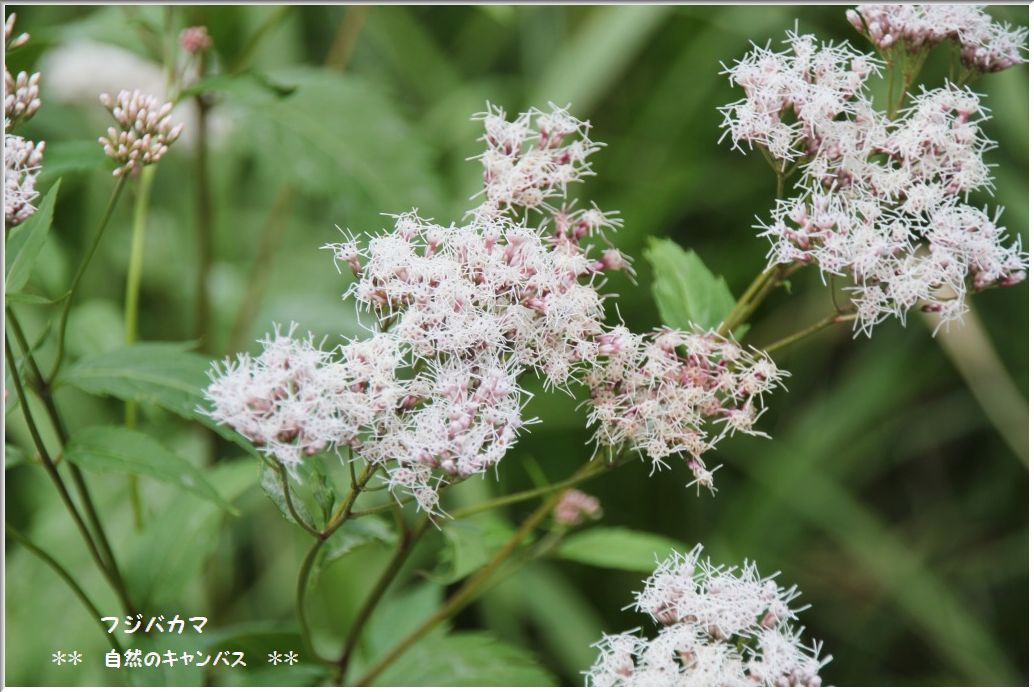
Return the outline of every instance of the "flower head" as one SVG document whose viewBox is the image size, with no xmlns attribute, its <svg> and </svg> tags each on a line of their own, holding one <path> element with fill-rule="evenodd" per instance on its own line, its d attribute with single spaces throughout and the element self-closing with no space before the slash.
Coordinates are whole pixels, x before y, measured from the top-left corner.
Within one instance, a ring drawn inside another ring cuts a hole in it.
<svg viewBox="0 0 1034 692">
<path fill-rule="evenodd" d="M 188 54 L 194 54 L 202 52 L 212 47 L 212 41 L 206 26 L 192 26 L 185 29 L 181 32 L 179 37 L 180 45 Z"/>
<path fill-rule="evenodd" d="M 595 438 L 598 444 L 616 448 L 628 447 L 649 458 L 655 467 L 667 466 L 666 459 L 676 455 L 684 458 L 698 485 L 712 489 L 712 477 L 700 458 L 726 435 L 738 432 L 763 436 L 754 426 L 763 409 L 763 396 L 779 385 L 785 374 L 764 354 L 746 350 L 731 339 L 710 331 L 694 330 L 687 332 L 665 329 L 645 337 L 631 333 L 620 327 L 597 337 L 600 356 L 598 363 L 585 377 L 591 396 L 590 423 L 596 424 Z"/>
<path fill-rule="evenodd" d="M 599 499 L 574 488 L 566 489 L 553 511 L 553 518 L 556 523 L 562 526 L 573 527 L 581 524 L 588 519 L 596 520 L 602 517 L 603 513 Z"/>
<path fill-rule="evenodd" d="M 15 77 L 7 68 L 5 59 L 4 101 L 5 105 L 5 132 L 19 124 L 28 120 L 37 112 L 41 105 L 39 94 L 40 73 L 19 72 Z M 5 54 L 25 44 L 30 38 L 29 34 L 24 33 L 12 38 L 16 16 L 13 12 L 7 19 L 5 26 Z"/>
<path fill-rule="evenodd" d="M 6 227 L 10 228 L 23 222 L 35 212 L 34 201 L 38 195 L 36 188 L 36 175 L 42 161 L 45 142 L 35 143 L 15 135 L 5 134 L 4 145 L 5 173 L 4 177 L 5 187 L 4 198 Z"/>
<path fill-rule="evenodd" d="M 653 640 L 632 632 L 606 636 L 595 645 L 601 652 L 586 677 L 590 686 L 821 686 L 820 670 L 831 658 L 819 658 L 820 644 L 804 645 L 801 641 L 802 629 L 793 626 L 798 611 L 789 605 L 797 596 L 796 588 L 780 588 L 771 577 L 761 578 L 755 563 L 746 560 L 740 568 L 724 567 L 701 557 L 703 547 L 699 545 L 686 555 L 676 553 L 658 565 L 634 603 L 635 609 L 650 616 L 660 628 Z"/>
<path fill-rule="evenodd" d="M 161 103 L 157 98 L 138 91 L 131 92 L 123 90 L 115 97 L 103 93 L 99 100 L 109 111 L 119 127 L 109 127 L 106 137 L 98 138 L 106 155 L 120 165 L 113 173 L 117 177 L 138 171 L 141 167 L 158 162 L 183 130 L 183 124 L 173 124 L 170 114 L 173 108 L 171 103 Z"/>
</svg>

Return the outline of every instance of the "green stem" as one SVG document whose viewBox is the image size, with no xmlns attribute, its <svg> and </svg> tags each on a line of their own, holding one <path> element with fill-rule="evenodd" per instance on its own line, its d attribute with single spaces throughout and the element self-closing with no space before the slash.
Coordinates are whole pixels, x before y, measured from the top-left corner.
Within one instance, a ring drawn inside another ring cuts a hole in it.
<svg viewBox="0 0 1034 692">
<path fill-rule="evenodd" d="M 134 612 L 125 587 L 102 557 L 95 542 L 44 444 L 43 440 L 31 411 L 21 378 L 17 371 L 11 347 L 5 333 L 5 355 L 26 424 L 45 469 L 55 486 L 63 503 L 73 519 L 92 557 L 119 597 L 126 612 Z"/>
<path fill-rule="evenodd" d="M 30 387 L 37 395 L 43 403 L 48 416 L 62 446 L 67 446 L 69 435 L 65 424 L 57 408 L 56 401 L 51 388 L 45 380 L 12 307 L 7 306 L 6 313 L 16 339 L 33 373 L 33 378 L 29 383 Z M 82 472 L 75 463 L 69 463 L 70 472 L 99 548 L 103 553 L 107 563 L 119 582 L 121 590 L 125 590 L 124 582 L 111 546 Z"/>
<path fill-rule="evenodd" d="M 319 538 L 320 532 L 305 521 L 295 507 L 292 499 L 292 495 L 289 483 L 288 474 L 284 465 L 278 462 L 274 462 L 274 466 L 280 478 L 282 488 L 285 498 L 285 502 L 290 513 L 296 523 L 313 536 Z"/>
<path fill-rule="evenodd" d="M 121 176 L 118 181 L 102 217 L 100 224 L 86 255 L 79 266 L 68 291 L 65 296 L 65 301 L 59 323 L 58 348 L 58 353 L 47 382 L 54 382 L 62 366 L 65 350 L 66 328 L 71 305 L 82 278 L 99 245 L 110 220 L 122 191 L 126 184 L 126 176 Z"/>
<path fill-rule="evenodd" d="M 758 274 L 734 305 L 718 329 L 718 334 L 727 335 L 745 319 L 739 316 L 755 296 L 769 281 L 774 274 L 778 271 L 779 265 L 775 265 Z"/>
<path fill-rule="evenodd" d="M 207 289 L 212 262 L 213 229 L 212 216 L 212 200 L 209 176 L 208 127 L 208 113 L 210 106 L 206 94 L 202 93 L 195 97 L 197 112 L 196 196 L 197 203 L 198 258 L 199 264 L 196 283 L 196 336 L 203 349 L 208 338 L 209 320 L 209 305 Z M 204 74 L 204 54 L 200 56 L 199 73 Z"/>
<path fill-rule="evenodd" d="M 354 686 L 367 686 L 413 644 L 421 639 L 443 622 L 453 616 L 474 599 L 485 584 L 532 531 L 548 518 L 563 495 L 563 492 L 556 492 L 544 501 L 520 526 L 486 564 L 464 583 L 446 602 L 419 626 L 373 664 Z M 591 476 L 603 460 L 603 454 L 598 454 L 571 477 L 582 479 Z"/>
<path fill-rule="evenodd" d="M 133 213 L 131 247 L 126 283 L 126 291 L 124 315 L 126 344 L 136 343 L 138 333 L 139 297 L 143 265 L 147 223 L 147 213 L 156 169 L 153 165 L 144 167 L 141 173 Z M 139 477 L 131 473 L 128 477 L 129 494 L 135 528 L 139 531 L 143 526 L 143 511 L 139 487 Z M 125 423 L 127 428 L 135 428 L 137 420 L 136 402 L 132 401 L 125 401 Z"/>
<path fill-rule="evenodd" d="M 336 661 L 322 656 L 315 650 L 305 608 L 305 596 L 313 566 L 320 550 L 333 533 L 351 516 L 351 509 L 365 485 L 377 473 L 377 466 L 368 464 L 348 495 L 328 522 L 324 529 L 315 534 L 316 539 L 306 554 L 299 571 L 296 589 L 296 610 L 304 642 L 308 649 L 318 660 L 329 665 L 336 665 Z"/>
<path fill-rule="evenodd" d="M 856 314 L 844 314 L 837 312 L 801 330 L 768 345 L 762 348 L 761 351 L 770 354 L 775 351 L 795 343 L 832 325 L 849 321 L 855 318 Z"/>
<path fill-rule="evenodd" d="M 430 521 L 425 514 L 411 532 L 402 531 L 399 543 L 391 560 L 386 566 L 364 603 L 349 631 L 342 652 L 336 662 L 337 670 L 334 676 L 334 685 L 340 686 L 344 679 L 352 656 L 357 646 L 364 627 L 406 560 L 416 544 L 430 526 Z"/>
<path fill-rule="evenodd" d="M 6 523 L 5 530 L 8 536 L 13 539 L 39 558 L 54 570 L 67 584 L 101 627 L 107 639 L 114 649 L 122 651 L 120 644 L 116 637 L 104 626 L 102 616 L 98 609 L 68 571 L 52 556 L 26 536 Z"/>
</svg>

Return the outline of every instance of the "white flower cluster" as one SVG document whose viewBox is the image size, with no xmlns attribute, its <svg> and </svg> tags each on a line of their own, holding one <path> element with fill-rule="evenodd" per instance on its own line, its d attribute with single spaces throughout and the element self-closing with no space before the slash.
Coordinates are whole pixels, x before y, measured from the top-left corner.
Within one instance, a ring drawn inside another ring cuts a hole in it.
<svg viewBox="0 0 1034 692">
<path fill-rule="evenodd" d="M 729 136 L 735 148 L 745 143 L 748 147 L 760 146 L 776 160 L 789 161 L 818 149 L 844 116 L 867 116 L 866 111 L 858 112 L 857 96 L 862 92 L 865 81 L 878 65 L 872 57 L 856 51 L 846 44 L 819 45 L 813 36 L 788 32 L 788 49 L 779 53 L 756 45 L 743 59 L 723 71 L 733 84 L 744 89 L 745 98 L 720 109 L 724 117 L 722 139 Z"/>
<path fill-rule="evenodd" d="M 46 142 L 36 143 L 10 133 L 12 128 L 32 117 L 41 105 L 38 89 L 40 73 L 29 75 L 23 71 L 13 78 L 6 65 L 6 52 L 24 45 L 30 38 L 26 32 L 12 38 L 16 16 L 13 12 L 7 19 L 5 25 L 5 81 L 4 98 L 5 102 L 4 153 L 5 166 L 4 183 L 5 228 L 10 228 L 23 222 L 36 211 L 33 203 L 38 196 L 36 188 L 36 175 L 41 165 Z"/>
<path fill-rule="evenodd" d="M 107 136 L 99 138 L 99 143 L 103 146 L 105 154 L 120 166 L 112 172 L 117 178 L 137 171 L 143 166 L 157 163 L 183 131 L 183 124 L 173 124 L 170 114 L 174 104 L 160 102 L 156 97 L 147 95 L 137 90 L 132 91 L 122 90 L 115 98 L 106 93 L 100 96 L 100 102 L 112 115 L 119 127 L 108 127 Z"/>
<path fill-rule="evenodd" d="M 566 198 L 566 186 L 592 174 L 587 158 L 602 146 L 588 138 L 589 123 L 575 119 L 567 110 L 553 106 L 549 112 L 533 110 L 521 114 L 510 122 L 502 109 L 489 105 L 486 111 L 473 117 L 483 122 L 485 133 L 482 139 L 487 145 L 486 151 L 477 158 L 482 162 L 484 183 L 483 194 L 490 209 L 546 209 L 549 199 Z"/>
<path fill-rule="evenodd" d="M 34 201 L 38 195 L 36 188 L 36 175 L 41 165 L 45 142 L 35 143 L 15 135 L 5 134 L 4 143 L 5 177 L 4 199 L 6 227 L 10 228 L 23 222 L 35 212 Z"/>
<path fill-rule="evenodd" d="M 213 407 L 209 414 L 216 420 L 233 428 L 268 454 L 289 466 L 299 463 L 305 455 L 311 455 L 340 444 L 354 443 L 362 433 L 373 433 L 381 416 L 393 411 L 406 393 L 396 380 L 395 371 L 403 364 L 395 340 L 383 335 L 349 343 L 332 352 L 322 350 L 311 334 L 305 339 L 292 338 L 295 326 L 285 334 L 277 333 L 262 340 L 263 351 L 256 358 L 242 353 L 236 361 L 227 360 L 211 374 L 213 381 L 205 393 Z"/>
<path fill-rule="evenodd" d="M 988 117 L 975 93 L 953 85 L 918 93 L 894 121 L 874 108 L 862 81 L 847 80 L 848 64 L 860 66 L 859 78 L 876 64 L 871 56 L 857 56 L 844 47 L 815 47 L 814 38 L 788 33 L 791 49 L 778 53 L 756 47 L 728 72 L 733 82 L 744 88 L 748 98 L 724 108 L 726 132 L 735 142 L 759 147 L 780 162 L 780 171 L 800 170 L 796 196 L 777 201 L 770 223 L 762 223 L 759 233 L 771 242 L 769 264 L 815 263 L 823 273 L 848 277 L 856 314 L 854 331 L 869 334 L 875 325 L 893 315 L 903 322 L 912 308 L 940 314 L 942 325 L 965 314 L 967 290 L 1013 285 L 1026 277 L 1027 258 L 1017 241 L 1009 245 L 994 216 L 965 202 L 970 192 L 992 189 L 990 170 L 983 156 L 994 144 L 981 132 L 980 123 Z M 892 15 L 900 38 L 902 13 L 929 18 L 925 41 L 959 33 L 959 17 L 983 15 L 979 10 L 895 9 L 877 10 L 865 5 L 858 10 L 876 26 L 884 26 Z M 834 83 L 852 84 L 853 89 L 818 88 L 823 79 L 797 64 L 827 53 Z M 831 104 L 827 107 L 807 108 L 808 104 Z"/>
<path fill-rule="evenodd" d="M 594 258 L 578 241 L 616 226 L 620 221 L 594 207 L 583 210 L 551 207 L 546 200 L 566 197 L 565 185 L 590 172 L 586 158 L 596 147 L 584 137 L 589 127 L 562 109 L 522 114 L 511 124 L 492 106 L 484 118 L 489 151 L 481 158 L 499 174 L 504 165 L 491 157 L 505 153 L 513 167 L 504 178 L 486 176 L 485 201 L 470 213 L 465 225 L 440 226 L 411 212 L 397 215 L 391 232 L 325 246 L 356 276 L 346 294 L 377 319 L 382 332 L 370 339 L 351 342 L 339 354 L 322 352 L 311 343 L 281 336 L 264 342 L 265 350 L 256 360 L 245 356 L 215 372 L 208 393 L 215 418 L 235 428 L 285 464 L 292 465 L 322 449 L 347 446 L 384 469 L 393 492 L 413 495 L 424 511 L 437 512 L 440 486 L 488 471 L 500 461 L 528 421 L 522 412 L 528 398 L 517 379 L 529 369 L 541 373 L 549 385 L 565 388 L 597 359 L 604 309 L 595 282 L 602 271 L 625 268 L 624 258 L 613 248 Z M 541 215 L 537 228 L 528 226 L 529 212 Z M 528 134 L 532 121 L 538 124 L 534 139 Z M 303 369 L 285 371 L 284 361 Z M 368 344 L 372 352 L 359 357 Z"/>
<path fill-rule="evenodd" d="M 637 335 L 619 327 L 597 338 L 601 355 L 607 356 L 585 376 L 591 398 L 589 420 L 597 424 L 595 435 L 598 444 L 616 448 L 627 447 L 647 456 L 655 466 L 665 466 L 665 458 L 678 454 L 685 458 L 697 484 L 713 490 L 713 477 L 700 458 L 727 434 L 738 432 L 763 436 L 754 426 L 764 409 L 763 396 L 777 387 L 788 373 L 781 371 L 767 355 L 742 348 L 735 341 L 714 332 L 662 330 L 648 336 Z"/>
<path fill-rule="evenodd" d="M 952 41 L 958 44 L 963 65 L 978 72 L 996 72 L 1027 61 L 1024 55 L 1028 33 L 1026 28 L 1013 28 L 1007 24 L 999 24 L 979 5 L 936 4 L 916 5 L 895 4 L 891 5 L 864 4 L 846 13 L 851 24 L 880 50 L 885 51 L 901 46 L 910 53 L 925 51 L 944 41 Z"/>
<path fill-rule="evenodd" d="M 793 627 L 800 608 L 793 610 L 789 604 L 798 596 L 796 588 L 782 589 L 770 577 L 762 579 L 755 563 L 747 561 L 739 569 L 716 565 L 703 558 L 700 544 L 687 555 L 674 554 L 658 566 L 633 604 L 637 610 L 650 616 L 661 628 L 652 640 L 633 632 L 605 636 L 596 646 L 601 652 L 587 676 L 587 684 L 598 687 L 617 686 L 698 687 L 733 686 L 821 686 L 820 670 L 831 658 L 819 658 L 820 644 L 805 645 L 800 641 L 804 629 Z"/>
</svg>

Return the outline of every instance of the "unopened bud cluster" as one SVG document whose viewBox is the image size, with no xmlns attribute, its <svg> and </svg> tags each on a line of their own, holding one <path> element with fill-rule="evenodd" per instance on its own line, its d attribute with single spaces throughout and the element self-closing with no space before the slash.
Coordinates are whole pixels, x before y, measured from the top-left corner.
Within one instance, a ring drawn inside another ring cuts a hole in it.
<svg viewBox="0 0 1034 692">
<path fill-rule="evenodd" d="M 699 545 L 686 555 L 676 553 L 658 565 L 634 603 L 635 609 L 650 616 L 660 629 L 652 639 L 634 632 L 606 636 L 595 645 L 601 653 L 587 675 L 589 686 L 717 687 L 722 686 L 821 686 L 819 671 L 831 658 L 819 658 L 820 644 L 805 645 L 801 640 L 803 629 L 794 626 L 797 611 L 789 605 L 798 596 L 796 587 L 780 588 L 771 577 L 762 578 L 755 563 L 747 561 L 737 569 L 715 564 L 701 556 L 703 546 Z"/>
<path fill-rule="evenodd" d="M 760 235 L 771 241 L 769 264 L 816 264 L 823 273 L 844 276 L 855 309 L 855 331 L 870 334 L 875 325 L 892 316 L 903 321 L 912 308 L 939 314 L 943 325 L 965 314 L 967 291 L 1016 284 L 1026 277 L 1027 257 L 1018 240 L 1009 242 L 995 215 L 967 203 L 970 193 L 992 190 L 990 169 L 983 156 L 994 146 L 979 126 L 988 117 L 977 94 L 952 84 L 933 90 L 922 89 L 896 118 L 875 109 L 861 77 L 876 66 L 875 59 L 841 46 L 816 48 L 814 38 L 788 33 L 789 50 L 779 53 L 757 47 L 727 72 L 734 84 L 743 88 L 747 98 L 722 109 L 726 117 L 723 127 L 734 143 L 763 148 L 780 171 L 800 170 L 796 194 L 776 202 L 771 221 L 760 224 Z M 908 11 L 940 16 L 939 28 L 924 34 L 930 41 L 967 33 L 948 21 L 957 15 L 932 8 Z M 825 66 L 801 72 L 801 62 Z M 872 15 L 874 5 L 858 11 Z M 829 85 L 851 85 L 841 90 Z"/>
<path fill-rule="evenodd" d="M 124 90 L 114 97 L 107 93 L 100 96 L 100 101 L 116 121 L 117 127 L 108 127 L 107 136 L 98 139 L 106 155 L 119 165 L 114 172 L 115 177 L 119 177 L 138 171 L 141 167 L 158 162 L 183 131 L 183 124 L 173 124 L 170 114 L 173 108 L 171 103 L 162 103 L 155 97 L 144 94 L 137 90 L 131 92 Z"/>
<path fill-rule="evenodd" d="M 36 188 L 36 176 L 42 163 L 45 141 L 36 143 L 10 133 L 11 129 L 31 118 L 41 106 L 38 87 L 40 79 L 39 73 L 28 74 L 22 71 L 14 78 L 7 68 L 5 59 L 5 82 L 4 93 L 5 107 L 4 152 L 5 167 L 4 184 L 5 227 L 10 228 L 23 222 L 35 212 L 34 202 L 38 195 Z M 30 39 L 29 35 L 24 33 L 12 38 L 16 16 L 12 13 L 7 19 L 5 25 L 5 44 L 7 52 L 23 45 Z"/>
<path fill-rule="evenodd" d="M 777 387 L 788 373 L 779 370 L 767 355 L 742 348 L 734 340 L 714 332 L 663 330 L 647 336 L 638 335 L 619 327 L 597 338 L 600 353 L 605 356 L 584 378 L 590 390 L 590 420 L 596 424 L 596 441 L 607 447 L 632 449 L 649 458 L 655 467 L 667 465 L 665 460 L 675 455 L 685 459 L 697 485 L 713 490 L 713 476 L 701 459 L 722 437 L 735 432 L 764 435 L 753 428 L 764 409 L 763 396 Z"/>
<path fill-rule="evenodd" d="M 553 511 L 553 519 L 559 526 L 570 527 L 578 526 L 588 520 L 596 520 L 602 518 L 603 512 L 599 499 L 574 488 L 566 489 Z"/>
<path fill-rule="evenodd" d="M 852 25 L 882 52 L 899 47 L 910 53 L 926 51 L 943 42 L 950 41 L 958 44 L 960 57 L 963 65 L 978 72 L 996 72 L 1024 62 L 1028 30 L 994 22 L 991 16 L 980 5 L 940 4 L 911 5 L 903 4 L 886 5 L 864 4 L 846 13 Z"/>
</svg>

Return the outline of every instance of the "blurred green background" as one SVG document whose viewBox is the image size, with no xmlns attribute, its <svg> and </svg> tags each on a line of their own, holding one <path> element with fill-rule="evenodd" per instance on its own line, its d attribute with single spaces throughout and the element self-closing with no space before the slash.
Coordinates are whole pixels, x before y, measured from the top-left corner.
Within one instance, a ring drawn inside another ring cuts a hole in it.
<svg viewBox="0 0 1034 692">
<path fill-rule="evenodd" d="M 213 36 L 215 66 L 253 70 L 220 90 L 211 113 L 211 191 L 214 225 L 210 326 L 198 334 L 195 285 L 199 262 L 194 144 L 188 135 L 159 166 L 148 232 L 140 331 L 145 340 L 182 341 L 204 337 L 202 350 L 213 357 L 249 347 L 276 321 L 335 338 L 359 333 L 354 308 L 339 299 L 348 285 L 319 246 L 340 237 L 334 226 L 374 232 L 386 224 L 381 214 L 413 208 L 442 222 L 460 218 L 478 187 L 478 124 L 469 119 L 490 100 L 512 113 L 553 100 L 592 122 L 594 138 L 608 145 L 593 158 L 597 174 L 574 195 L 621 212 L 626 225 L 613 239 L 634 260 L 639 282 L 611 278 L 612 312 L 640 332 L 660 324 L 642 251 L 648 236 L 669 237 L 694 250 L 739 293 L 762 267 L 767 246 L 750 228 L 771 207 L 775 181 L 764 161 L 718 144 L 719 106 L 741 97 L 718 72 L 755 43 L 778 42 L 789 27 L 866 48 L 837 7 L 511 6 L 476 7 L 182 6 L 171 14 L 177 28 L 203 23 Z M 701 541 L 715 559 L 738 563 L 748 557 L 804 592 L 806 636 L 821 639 L 835 660 L 823 671 L 827 685 L 1025 684 L 1028 670 L 1028 482 L 1025 408 L 1021 431 L 997 424 L 916 315 L 906 327 L 885 322 L 871 340 L 832 330 L 779 354 L 778 362 L 793 374 L 760 423 L 773 439 L 735 438 L 716 449 L 718 495 L 697 497 L 683 468 L 651 476 L 647 464 L 631 464 L 585 485 L 604 503 L 604 524 L 651 531 L 688 545 Z M 147 534 L 132 529 L 124 481 L 116 476 L 90 476 L 119 558 L 145 574 L 157 612 L 208 615 L 211 631 L 298 647 L 293 608 L 294 576 L 307 542 L 258 488 L 256 464 L 195 426 L 148 408 L 143 427 L 201 466 L 216 458 L 219 486 L 243 512 L 238 518 L 146 480 Z M 84 40 L 119 46 L 150 62 L 148 30 L 166 21 L 161 7 L 7 6 L 33 40 L 9 59 L 10 70 L 42 69 L 43 108 L 19 134 L 48 141 L 41 186 L 63 179 L 53 230 L 30 287 L 52 297 L 64 291 L 114 184 L 95 139 L 106 125 L 104 109 L 66 85 L 77 66 L 57 62 L 59 51 Z M 646 619 L 625 609 L 645 574 L 542 559 L 460 614 L 455 627 L 488 629 L 531 650 L 564 684 L 580 684 L 600 634 L 644 625 Z M 124 683 L 100 664 L 108 645 L 64 584 L 41 563 L 8 542 L 6 683 L 14 685 Z M 41 469 L 22 453 L 31 448 L 20 414 L 7 413 L 6 518 L 61 557 L 108 612 L 119 612 Z M 566 477 L 589 453 L 583 410 L 562 393 L 536 395 L 530 413 L 541 418 L 500 467 L 500 479 L 472 480 L 449 496 L 454 503 L 526 488 L 535 464 L 553 481 Z M 987 95 L 998 194 L 976 201 L 1005 207 L 1001 223 L 1028 244 L 1028 68 L 1023 66 L 979 80 L 973 89 Z M 76 304 L 69 332 L 73 358 L 114 349 L 122 344 L 122 299 L 129 246 L 130 197 L 124 197 Z M 370 544 L 327 568 L 310 602 L 320 645 L 332 652 L 390 549 Z M 976 296 L 973 307 L 1009 377 L 1026 402 L 1028 374 L 1028 284 Z M 763 345 L 827 314 L 828 290 L 809 269 L 756 316 L 748 342 Z M 442 538 L 435 535 L 413 559 L 378 628 L 407 630 L 406 612 L 442 588 L 422 585 Z M 66 389 L 58 397 L 73 426 L 119 421 L 122 404 Z M 108 61 L 77 65 L 80 92 L 118 88 L 121 65 Z M 253 669 L 246 675 L 146 680 L 161 682 L 261 684 L 265 679 Z M 48 307 L 17 306 L 32 340 L 54 314 Z M 55 649 L 85 651 L 87 665 L 55 667 L 48 661 Z M 942 83 L 947 50 L 934 53 L 921 80 L 932 86 Z M 320 68 L 334 43 L 349 57 L 344 71 Z M 1025 25 L 1022 7 L 995 7 L 994 16 Z M 277 682 L 309 683 L 305 666 Z M 530 508 L 522 504 L 500 515 L 518 521 Z"/>
</svg>

